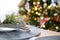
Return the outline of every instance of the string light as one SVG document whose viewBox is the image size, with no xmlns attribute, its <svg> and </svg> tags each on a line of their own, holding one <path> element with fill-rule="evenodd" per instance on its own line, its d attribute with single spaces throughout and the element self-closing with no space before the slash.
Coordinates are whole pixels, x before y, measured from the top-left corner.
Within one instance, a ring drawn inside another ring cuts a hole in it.
<svg viewBox="0 0 60 40">
<path fill-rule="evenodd" d="M 44 17 L 39 17 L 42 19 L 44 19 Z"/>
<path fill-rule="evenodd" d="M 37 2 L 37 4 L 40 4 L 40 2 Z"/>
<path fill-rule="evenodd" d="M 37 14 L 40 16 L 40 13 Z"/>
<path fill-rule="evenodd" d="M 45 25 L 43 25 L 43 28 L 45 28 Z"/>
<path fill-rule="evenodd" d="M 30 12 L 30 9 L 28 9 L 28 12 Z"/>
<path fill-rule="evenodd" d="M 49 9 L 53 6 L 49 5 L 48 8 Z"/>
<path fill-rule="evenodd" d="M 37 2 L 33 2 L 34 6 L 36 3 Z"/>
<path fill-rule="evenodd" d="M 35 13 L 38 14 L 38 12 Z"/>
<path fill-rule="evenodd" d="M 58 26 L 55 28 L 58 29 Z"/>
<path fill-rule="evenodd" d="M 44 9 L 47 5 L 47 3 L 44 3 Z"/>
</svg>

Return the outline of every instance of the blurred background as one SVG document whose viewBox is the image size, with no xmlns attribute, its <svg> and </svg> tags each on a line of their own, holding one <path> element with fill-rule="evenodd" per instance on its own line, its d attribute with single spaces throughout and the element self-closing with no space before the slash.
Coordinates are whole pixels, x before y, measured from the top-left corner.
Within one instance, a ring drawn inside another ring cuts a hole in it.
<svg viewBox="0 0 60 40">
<path fill-rule="evenodd" d="M 3 23 L 4 24 L 12 23 L 13 22 L 13 23 L 17 23 L 18 19 L 20 19 L 20 18 L 17 19 L 18 16 L 23 18 L 22 19 L 26 24 L 28 24 L 28 25 L 34 25 L 35 26 L 43 29 L 46 29 L 47 30 L 57 31 L 57 32 L 60 32 L 60 0 L 0 0 L 0 19 L 2 24 Z M 11 19 L 13 19 L 12 22 Z M 6 17 L 8 15 L 8 17 Z M 14 22 L 13 20 L 15 20 Z M 17 19 L 17 21 L 16 20 Z M 9 20 L 7 21 L 7 20 Z M 12 16 L 11 16 L 12 15 Z M 14 19 L 15 18 L 15 19 Z"/>
</svg>

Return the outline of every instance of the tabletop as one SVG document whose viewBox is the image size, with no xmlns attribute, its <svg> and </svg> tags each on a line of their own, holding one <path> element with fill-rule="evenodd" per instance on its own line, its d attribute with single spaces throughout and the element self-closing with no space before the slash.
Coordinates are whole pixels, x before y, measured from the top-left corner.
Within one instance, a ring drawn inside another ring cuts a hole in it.
<svg viewBox="0 0 60 40">
<path fill-rule="evenodd" d="M 44 29 L 40 29 L 40 31 L 41 33 L 38 36 L 31 38 L 30 40 L 36 40 L 37 39 L 37 40 L 41 38 L 42 39 L 46 37 L 52 38 L 52 39 L 55 38 L 55 36 L 59 37 L 58 39 L 60 38 L 60 32 L 50 31 L 50 30 L 44 30 Z M 54 37 L 53 36 L 54 36 Z M 53 37 L 53 38 L 52 37 Z"/>
<path fill-rule="evenodd" d="M 57 32 L 48 30 L 40 29 L 41 35 L 40 33 L 40 37 L 52 36 L 60 36 L 60 32 Z"/>
</svg>

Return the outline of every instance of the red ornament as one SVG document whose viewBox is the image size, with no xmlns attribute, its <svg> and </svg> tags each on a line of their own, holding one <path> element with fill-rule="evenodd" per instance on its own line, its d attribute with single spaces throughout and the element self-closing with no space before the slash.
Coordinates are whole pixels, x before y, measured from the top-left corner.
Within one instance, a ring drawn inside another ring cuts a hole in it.
<svg viewBox="0 0 60 40">
<path fill-rule="evenodd" d="M 59 16 L 54 16 L 54 21 L 58 22 L 59 20 Z"/>
<path fill-rule="evenodd" d="M 40 26 L 42 27 L 45 23 L 46 21 L 44 19 L 40 19 Z"/>
<path fill-rule="evenodd" d="M 59 23 L 60 21 L 60 16 L 59 18 Z"/>
<path fill-rule="evenodd" d="M 45 18 L 44 18 L 47 23 L 49 20 L 48 14 L 47 16 L 46 14 Z"/>
</svg>

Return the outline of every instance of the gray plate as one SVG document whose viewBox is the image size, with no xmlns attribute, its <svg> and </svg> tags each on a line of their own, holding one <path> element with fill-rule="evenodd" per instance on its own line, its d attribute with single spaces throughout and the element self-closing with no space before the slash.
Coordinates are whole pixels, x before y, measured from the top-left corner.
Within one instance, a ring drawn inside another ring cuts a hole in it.
<svg viewBox="0 0 60 40">
<path fill-rule="evenodd" d="M 0 40 L 28 40 L 28 38 L 32 38 L 33 37 L 39 33 L 40 33 L 40 29 L 39 32 L 37 28 L 36 30 L 36 27 L 34 27 L 29 30 L 31 31 L 21 30 L 23 29 L 20 30 L 8 32 L 0 32 Z M 35 31 L 34 32 L 34 30 L 35 30 Z"/>
<path fill-rule="evenodd" d="M 12 31 L 10 32 L 0 32 L 0 40 L 16 40 L 20 39 L 18 40 L 30 38 L 34 36 L 34 35 L 29 34 L 25 32 L 17 31 Z"/>
<path fill-rule="evenodd" d="M 40 33 L 40 31 L 37 27 L 33 27 L 28 30 L 25 30 L 19 29 L 17 25 L 16 26 L 11 24 L 12 25 L 8 24 L 10 25 L 0 25 L 0 27 L 4 27 L 13 28 L 17 28 L 17 32 L 15 29 L 15 31 L 11 31 L 13 30 L 6 32 L 8 31 L 3 32 L 5 31 L 0 31 L 0 40 L 26 40 L 30 38 L 35 36 L 36 35 Z"/>
</svg>

